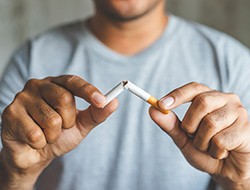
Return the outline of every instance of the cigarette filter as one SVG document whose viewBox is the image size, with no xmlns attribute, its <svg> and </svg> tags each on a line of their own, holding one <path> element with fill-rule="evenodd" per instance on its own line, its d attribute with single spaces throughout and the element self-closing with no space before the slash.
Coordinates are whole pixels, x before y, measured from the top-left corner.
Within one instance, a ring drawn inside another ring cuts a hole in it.
<svg viewBox="0 0 250 190">
<path fill-rule="evenodd" d="M 120 94 L 122 93 L 124 89 L 125 89 L 131 92 L 142 99 L 143 100 L 147 102 L 157 109 L 163 113 L 168 114 L 169 112 L 169 110 L 163 110 L 159 107 L 158 103 L 158 99 L 157 99 L 153 96 L 148 93 L 131 82 L 129 81 L 122 81 L 117 85 L 110 91 L 105 95 L 106 97 L 107 102 L 106 105 Z"/>
<path fill-rule="evenodd" d="M 122 82 L 126 85 L 124 85 L 124 88 L 128 90 L 143 100 L 147 102 L 157 109 L 163 113 L 168 114 L 169 112 L 169 110 L 163 110 L 159 107 L 158 102 L 159 100 L 142 89 L 131 82 L 129 81 L 124 81 Z"/>
</svg>

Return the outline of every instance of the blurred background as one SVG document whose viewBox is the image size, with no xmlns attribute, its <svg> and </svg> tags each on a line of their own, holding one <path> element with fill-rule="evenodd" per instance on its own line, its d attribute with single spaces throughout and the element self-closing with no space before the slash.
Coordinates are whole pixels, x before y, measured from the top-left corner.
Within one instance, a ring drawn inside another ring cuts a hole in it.
<svg viewBox="0 0 250 190">
<path fill-rule="evenodd" d="M 0 74 L 1 76 L 8 59 L 15 49 L 28 38 L 35 36 L 35 35 L 44 31 L 53 26 L 55 26 L 65 22 L 69 22 L 76 19 L 82 19 L 92 14 L 93 10 L 92 0 L 0 0 Z M 225 32 L 233 36 L 249 47 L 250 47 L 250 0 L 171 0 L 167 0 L 167 9 L 174 14 L 205 24 Z"/>
</svg>

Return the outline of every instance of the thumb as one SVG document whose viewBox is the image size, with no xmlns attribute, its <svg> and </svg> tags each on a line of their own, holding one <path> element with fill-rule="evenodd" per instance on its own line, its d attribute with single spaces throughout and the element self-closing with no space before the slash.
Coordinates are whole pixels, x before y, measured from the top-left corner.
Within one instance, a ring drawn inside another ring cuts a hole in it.
<svg viewBox="0 0 250 190">
<path fill-rule="evenodd" d="M 174 112 L 170 111 L 168 114 L 164 114 L 152 107 L 150 107 L 149 112 L 150 116 L 155 123 L 172 138 L 178 148 L 182 150 L 187 144 L 191 142 L 187 135 L 181 128 L 181 123 L 177 116 L 176 116 Z"/>
<path fill-rule="evenodd" d="M 188 137 L 188 135 L 182 130 L 181 126 L 181 122 L 178 118 L 175 113 L 171 111 L 167 114 L 164 114 L 152 107 L 150 107 L 149 112 L 150 116 L 155 123 L 164 131 L 171 137 L 186 159 L 192 166 L 202 171 L 204 171 L 211 174 L 216 172 L 215 171 L 217 170 L 219 163 L 219 161 L 214 159 L 210 156 L 204 152 L 202 152 L 197 149 L 193 146 L 192 139 Z"/>
<path fill-rule="evenodd" d="M 76 120 L 76 123 L 78 128 L 81 132 L 84 137 L 95 127 L 106 120 L 118 107 L 118 100 L 116 99 L 114 99 L 107 105 L 103 108 L 98 108 L 92 105 L 91 105 L 86 109 L 78 112 Z"/>
</svg>

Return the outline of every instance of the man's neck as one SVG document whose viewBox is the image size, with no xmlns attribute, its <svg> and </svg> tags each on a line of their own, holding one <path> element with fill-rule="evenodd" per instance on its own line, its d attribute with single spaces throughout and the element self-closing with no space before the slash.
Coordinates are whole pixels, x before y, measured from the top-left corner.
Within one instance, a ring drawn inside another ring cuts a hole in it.
<svg viewBox="0 0 250 190">
<path fill-rule="evenodd" d="M 168 18 L 165 14 L 164 5 L 160 3 L 155 9 L 146 15 L 142 17 L 135 20 L 126 22 L 122 21 L 121 22 L 112 20 L 106 17 L 102 14 L 98 12 L 94 17 L 90 19 L 89 25 L 91 30 L 96 37 L 107 46 L 117 52 L 121 54 L 128 55 L 134 55 L 142 51 L 148 47 L 156 41 L 162 34 L 168 22 Z"/>
</svg>

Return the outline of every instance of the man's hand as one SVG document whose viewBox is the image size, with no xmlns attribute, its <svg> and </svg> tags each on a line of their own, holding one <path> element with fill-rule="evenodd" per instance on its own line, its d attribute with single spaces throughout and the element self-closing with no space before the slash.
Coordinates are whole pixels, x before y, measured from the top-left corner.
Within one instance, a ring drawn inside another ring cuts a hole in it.
<svg viewBox="0 0 250 190">
<path fill-rule="evenodd" d="M 152 119 L 167 133 L 170 135 L 189 163 L 196 168 L 210 174 L 217 183 L 228 190 L 245 189 L 249 189 L 250 185 L 250 126 L 247 112 L 242 105 L 238 96 L 234 94 L 228 94 L 212 90 L 206 86 L 195 83 L 190 83 L 173 91 L 166 96 L 159 102 L 159 106 L 163 109 L 172 109 L 177 107 L 186 102 L 192 102 L 182 121 L 182 123 L 172 111 L 166 115 L 151 107 L 149 111 Z"/>
<path fill-rule="evenodd" d="M 118 101 L 114 100 L 102 109 L 106 102 L 105 97 L 101 94 L 99 90 L 79 77 L 66 75 L 64 76 L 46 78 L 42 80 L 37 80 L 33 79 L 27 82 L 22 92 L 18 93 L 12 103 L 4 111 L 2 118 L 2 136 L 3 148 L 0 155 L 0 167 L 5 172 L 0 178 L 4 176 L 5 180 L 0 179 L 0 189 L 32 189 L 37 178 L 42 171 L 53 159 L 62 155 L 74 149 L 86 136 L 93 128 L 102 122 L 115 111 L 118 105 Z M 78 96 L 91 104 L 87 109 L 81 111 L 76 109 L 75 100 L 74 96 Z"/>
</svg>

